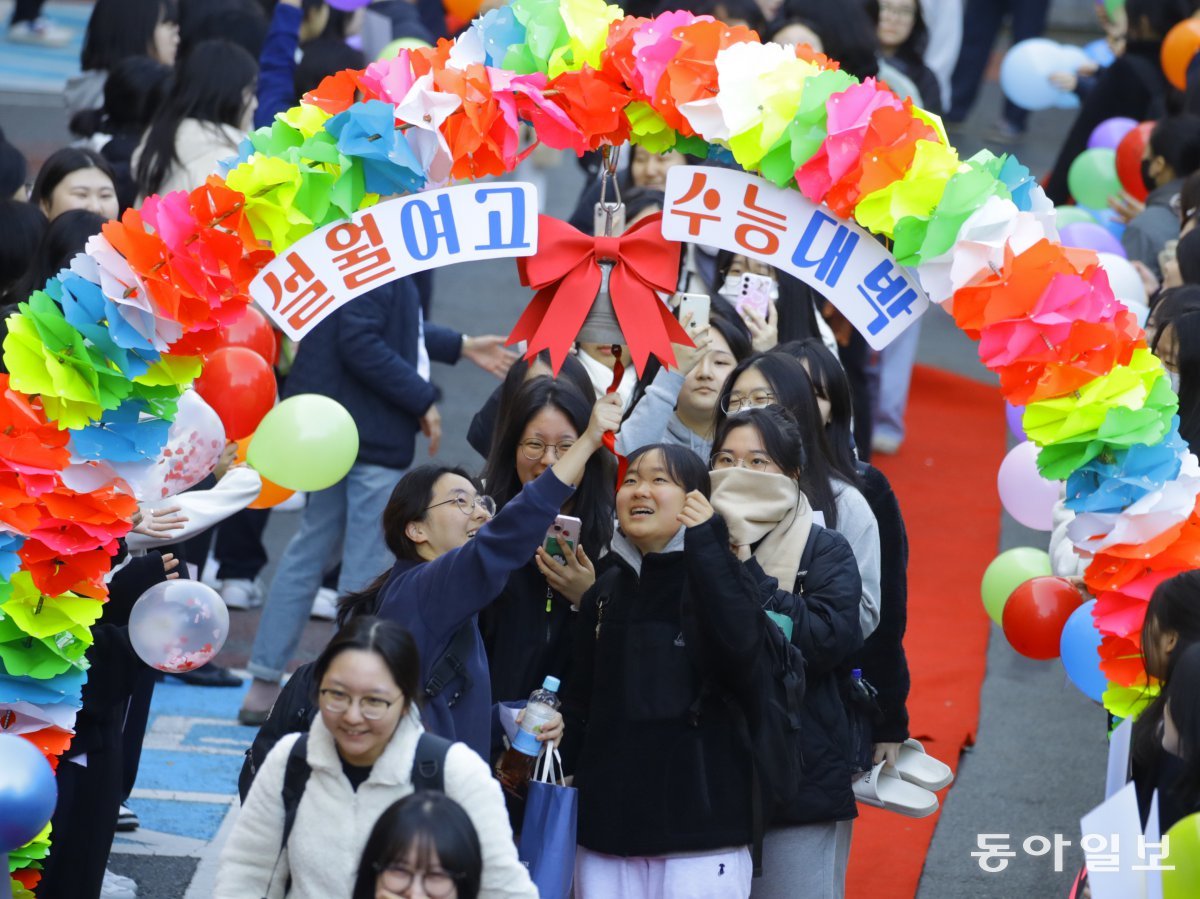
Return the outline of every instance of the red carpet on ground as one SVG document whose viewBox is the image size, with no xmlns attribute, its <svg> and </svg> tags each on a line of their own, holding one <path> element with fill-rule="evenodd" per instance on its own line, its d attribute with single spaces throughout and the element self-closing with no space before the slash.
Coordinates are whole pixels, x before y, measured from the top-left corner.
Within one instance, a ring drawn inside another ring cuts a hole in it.
<svg viewBox="0 0 1200 899">
<path fill-rule="evenodd" d="M 973 742 L 979 716 L 980 692 L 985 672 L 989 620 L 980 602 L 979 585 L 984 570 L 998 550 L 1001 509 L 994 481 L 1005 452 L 1003 400 L 997 388 L 919 365 L 914 371 L 907 418 L 907 438 L 897 455 L 873 460 L 892 482 L 906 523 L 910 547 L 908 575 L 908 622 L 905 646 L 913 683 L 908 704 L 911 736 L 923 742 L 928 752 L 957 770 L 959 751 Z M 918 820 L 860 805 L 853 835 L 847 887 L 848 899 L 914 897 L 938 815 Z M 943 803 L 953 800 L 953 785 L 939 795 Z"/>
</svg>

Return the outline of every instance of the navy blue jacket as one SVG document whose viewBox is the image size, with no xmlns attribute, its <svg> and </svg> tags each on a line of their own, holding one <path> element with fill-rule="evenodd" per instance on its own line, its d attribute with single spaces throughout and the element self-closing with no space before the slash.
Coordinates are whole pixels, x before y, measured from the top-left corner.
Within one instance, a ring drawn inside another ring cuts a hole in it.
<svg viewBox="0 0 1200 899">
<path fill-rule="evenodd" d="M 254 128 L 269 126 L 276 115 L 295 105 L 295 88 L 294 81 L 295 57 L 299 42 L 299 33 L 303 18 L 302 9 L 276 3 L 268 32 L 260 52 L 257 91 L 258 104 L 254 117 Z"/>
<path fill-rule="evenodd" d="M 474 642 L 464 662 L 469 685 L 451 708 L 449 700 L 461 691 L 463 684 L 454 681 L 421 708 L 425 729 L 444 738 L 465 743 L 486 760 L 490 757 L 492 697 L 488 663 L 477 623 L 478 613 L 498 597 L 512 573 L 526 564 L 575 488 L 562 483 L 550 469 L 528 484 L 465 544 L 429 562 L 397 561 L 379 595 L 378 614 L 401 624 L 411 632 L 419 649 L 422 685 L 427 682 L 431 669 L 462 624 L 474 621 Z"/>
<path fill-rule="evenodd" d="M 375 289 L 351 301 L 324 320 L 300 342 L 298 353 L 285 385 L 286 397 L 309 392 L 334 398 L 348 410 L 358 427 L 360 446 L 357 462 L 404 470 L 412 463 L 420 418 L 438 398 L 437 388 L 417 374 L 420 299 L 410 279 L 401 279 Z M 463 335 L 452 329 L 425 323 L 425 343 L 431 360 L 453 364 L 459 359 Z"/>
</svg>

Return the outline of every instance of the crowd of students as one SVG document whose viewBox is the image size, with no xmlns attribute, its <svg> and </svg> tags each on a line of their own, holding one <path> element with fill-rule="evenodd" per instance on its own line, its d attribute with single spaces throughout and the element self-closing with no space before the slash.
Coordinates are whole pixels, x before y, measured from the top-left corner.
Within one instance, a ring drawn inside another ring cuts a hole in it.
<svg viewBox="0 0 1200 899">
<path fill-rule="evenodd" d="M 240 783 L 245 804 L 223 853 L 216 896 L 532 896 L 536 892 L 514 848 L 521 813 L 491 774 L 511 735 L 511 715 L 548 674 L 560 679 L 563 705 L 538 738 L 559 748 L 579 797 L 576 896 L 841 897 L 856 806 L 854 778 L 881 761 L 895 765 L 908 738 L 907 537 L 897 498 L 869 456 L 899 449 L 918 328 L 875 355 L 822 295 L 791 277 L 748 258 L 687 244 L 678 287 L 712 298 L 707 322 L 686 320 L 696 343 L 638 376 L 622 347 L 582 342 L 555 374 L 546 355 L 518 361 L 497 335 L 469 336 L 431 322 L 432 279 L 397 280 L 339 309 L 279 361 L 281 395 L 320 392 L 343 404 L 359 427 L 360 456 L 343 482 L 307 497 L 300 525 L 263 596 L 265 511 L 244 508 L 257 493 L 257 477 L 225 458 L 212 481 L 144 513 L 110 579 L 111 600 L 98 629 L 77 737 L 59 769 L 60 801 L 42 895 L 133 896 L 133 885 L 104 872 L 110 844 L 134 780 L 153 680 L 131 651 L 125 627 L 131 603 L 155 580 L 201 573 L 213 548 L 216 582 L 231 609 L 264 607 L 239 720 L 259 728 Z M 331 72 L 364 65 L 368 39 L 351 39 L 359 18 L 315 0 L 97 0 L 67 98 L 77 142 L 50 155 L 32 180 L 12 140 L 0 140 L 0 293 L 6 314 L 75 256 L 104 223 L 150 194 L 199 185 L 254 127 L 268 123 Z M 1090 125 L 1113 115 L 1157 118 L 1143 165 L 1148 201 L 1118 200 L 1126 245 L 1151 294 L 1150 341 L 1177 383 L 1182 437 L 1200 450 L 1200 126 L 1181 95 L 1139 63 L 1191 9 L 1181 0 L 1129 0 L 1122 55 L 1089 83 L 1083 108 L 1048 183 L 1053 196 Z M 922 106 L 961 122 L 982 76 L 979 28 L 963 29 L 957 0 L 883 0 L 833 7 L 815 0 L 700 0 L 685 5 L 782 41 L 811 43 L 858 77 L 877 75 Z M 1133 772 L 1145 816 L 1153 787 L 1160 789 L 1161 829 L 1200 808 L 1200 622 L 1195 571 L 1165 582 L 1150 601 L 1142 641 L 1149 671 L 1165 688 L 1136 725 Z M 430 363 L 466 360 L 504 380 L 471 421 L 468 440 L 482 458 L 480 470 L 415 464 L 418 432 L 437 450 L 443 405 L 469 413 L 432 384 Z M 796 660 L 802 687 L 791 781 L 764 783 L 753 734 L 763 721 L 763 659 Z M 666 170 L 691 159 L 634 148 L 620 176 L 628 225 L 662 208 Z M 323 583 L 336 588 L 338 632 L 320 656 L 282 683 Z M 374 3 L 388 36 L 431 42 L 446 34 L 439 4 Z M 10 38 L 51 44 L 61 37 L 31 3 L 17 3 Z M 576 546 L 556 557 L 545 536 L 563 514 L 580 520 Z M 745 274 L 769 297 L 766 314 L 734 306 Z M 600 188 L 589 180 L 571 221 L 590 232 Z M 1062 524 L 1054 533 L 1056 571 L 1079 574 Z M 241 685 L 235 674 L 213 665 L 188 676 L 194 684 Z M 865 733 L 850 672 L 875 687 Z M 1046 4 L 1030 0 L 1018 29 L 1041 30 Z M 949 54 L 929 34 L 954 35 L 957 18 L 964 54 Z M 1006 110 L 1002 137 L 1019 139 L 1023 116 Z M 620 481 L 604 433 L 628 463 Z"/>
</svg>

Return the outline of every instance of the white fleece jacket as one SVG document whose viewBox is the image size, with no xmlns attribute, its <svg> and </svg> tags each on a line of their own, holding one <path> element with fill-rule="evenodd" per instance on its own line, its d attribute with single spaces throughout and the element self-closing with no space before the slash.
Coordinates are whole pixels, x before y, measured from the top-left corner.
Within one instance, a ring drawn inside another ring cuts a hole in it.
<svg viewBox="0 0 1200 899">
<path fill-rule="evenodd" d="M 354 791 L 344 773 L 333 737 L 318 714 L 311 727 L 307 750 L 311 773 L 296 813 L 287 851 L 280 856 L 283 816 L 282 789 L 287 757 L 298 735 L 290 735 L 280 740 L 268 755 L 249 792 L 221 856 L 214 899 L 283 899 L 290 869 L 292 884 L 288 899 L 331 899 L 351 896 L 363 846 L 379 815 L 394 802 L 412 793 L 411 772 L 418 737 L 423 730 L 418 715 L 412 711 L 402 719 L 388 747 L 373 767 L 368 780 Z M 478 834 L 483 851 L 482 898 L 537 897 L 538 893 L 517 855 L 500 787 L 484 761 L 463 743 L 454 743 L 445 756 L 444 792 L 466 810 Z"/>
</svg>

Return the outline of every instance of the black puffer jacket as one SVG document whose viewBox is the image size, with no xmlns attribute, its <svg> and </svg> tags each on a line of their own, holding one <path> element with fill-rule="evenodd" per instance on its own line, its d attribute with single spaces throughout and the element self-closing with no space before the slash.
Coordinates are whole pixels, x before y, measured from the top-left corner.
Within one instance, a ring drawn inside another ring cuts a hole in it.
<svg viewBox="0 0 1200 899">
<path fill-rule="evenodd" d="M 716 517 L 676 538 L 667 551 L 640 559 L 640 573 L 622 551 L 623 536 L 614 536 L 614 550 L 597 563 L 598 582 L 583 598 L 576 640 L 573 682 L 564 695 L 564 759 L 579 791 L 578 843 L 595 852 L 629 857 L 708 851 L 751 843 L 750 747 L 739 737 L 733 708 L 718 699 L 696 703 L 709 679 L 745 703 L 745 676 L 761 647 L 768 622 L 757 601 L 758 585 L 728 550 L 728 532 Z"/>
<path fill-rule="evenodd" d="M 799 794 L 772 823 L 777 826 L 848 820 L 858 815 L 851 785 L 851 758 L 849 724 L 843 697 L 848 685 L 848 658 L 863 645 L 858 613 L 862 587 L 857 564 L 847 540 L 836 532 L 813 524 L 813 558 L 807 571 L 799 573 L 792 592 L 779 590 L 777 579 L 768 576 L 753 558 L 744 565 L 757 580 L 766 603 L 775 611 L 787 613 L 795 622 L 791 641 L 804 655 L 807 687 L 804 705 L 802 782 Z"/>
</svg>

